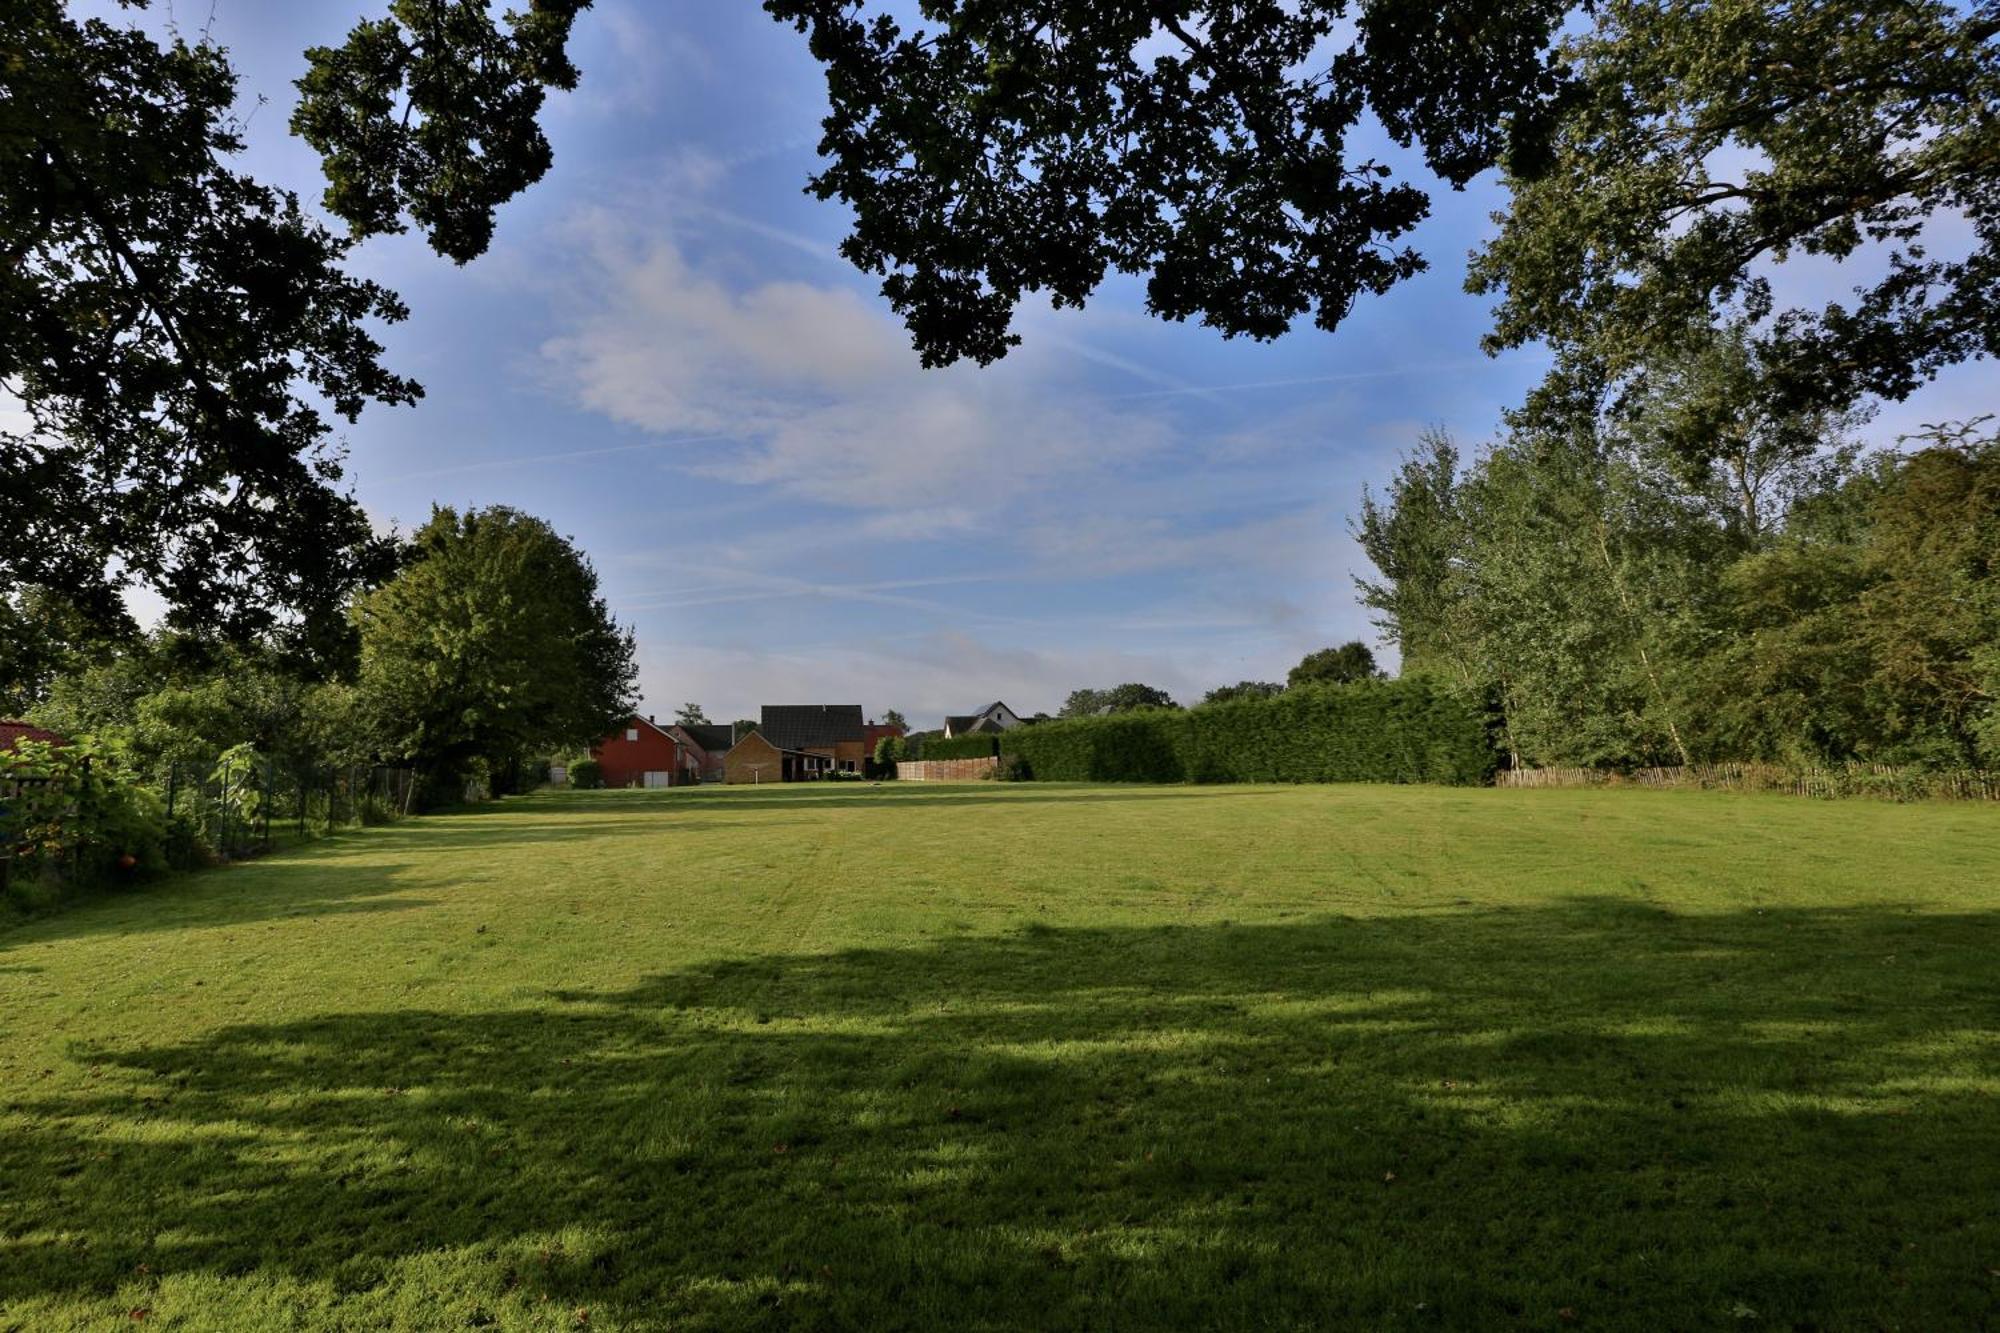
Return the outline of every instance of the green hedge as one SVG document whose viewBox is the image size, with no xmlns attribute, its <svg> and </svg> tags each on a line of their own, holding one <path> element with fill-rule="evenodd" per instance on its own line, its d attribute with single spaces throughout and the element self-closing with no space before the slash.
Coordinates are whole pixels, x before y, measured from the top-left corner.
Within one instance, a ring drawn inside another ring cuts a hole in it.
<svg viewBox="0 0 2000 1333">
<path fill-rule="evenodd" d="M 988 733 L 947 738 L 939 737 L 927 739 L 923 744 L 921 758 L 925 760 L 945 760 L 989 757 L 999 753 L 1000 736 Z"/>
<path fill-rule="evenodd" d="M 1480 694 L 1448 689 L 1426 678 L 1293 688 L 1270 699 L 1241 699 L 1185 710 L 1148 710 L 1040 724 L 1003 733 L 1002 752 L 1025 761 L 1035 779 L 1057 781 L 1191 782 L 1421 782 L 1476 786 L 1489 780 L 1498 763 L 1490 701 Z"/>
</svg>

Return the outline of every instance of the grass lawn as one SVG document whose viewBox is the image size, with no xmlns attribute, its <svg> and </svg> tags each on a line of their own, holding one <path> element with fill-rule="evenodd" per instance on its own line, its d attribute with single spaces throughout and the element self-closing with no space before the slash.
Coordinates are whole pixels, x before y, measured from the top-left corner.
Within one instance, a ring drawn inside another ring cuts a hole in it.
<svg viewBox="0 0 2000 1333">
<path fill-rule="evenodd" d="M 828 786 L 546 796 L 373 831 L 92 904 L 0 932 L 0 1328 L 593 1328 L 1964 1328 L 2000 1325 L 2000 808 L 1629 791 Z"/>
</svg>

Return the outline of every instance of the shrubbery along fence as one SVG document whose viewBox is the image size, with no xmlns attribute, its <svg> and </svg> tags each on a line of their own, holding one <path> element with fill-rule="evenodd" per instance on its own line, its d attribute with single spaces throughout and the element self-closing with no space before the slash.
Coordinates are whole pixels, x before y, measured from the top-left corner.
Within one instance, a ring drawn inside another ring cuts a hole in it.
<svg viewBox="0 0 2000 1333">
<path fill-rule="evenodd" d="M 241 745 L 213 759 L 163 760 L 149 771 L 135 770 L 118 751 L 80 741 L 61 745 L 28 741 L 0 758 L 0 893 L 25 903 L 59 896 L 66 885 L 110 882 L 254 854 L 280 841 L 295 841 L 351 826 L 379 823 L 407 813 L 416 791 L 409 769 L 273 758 Z"/>
<path fill-rule="evenodd" d="M 1499 764 L 1491 700 L 1480 692 L 1455 690 L 1423 677 L 1349 684 L 1299 687 L 1267 699 L 1243 699 L 1186 710 L 1151 709 L 1024 726 L 1001 734 L 1000 753 L 1024 761 L 1033 779 L 1050 781 L 1196 782 L 1371 782 L 1479 784 L 1489 780 Z M 927 744 L 924 758 L 939 757 Z"/>
<path fill-rule="evenodd" d="M 954 737 L 934 737 L 924 740 L 917 758 L 926 761 L 969 759 L 990 757 L 1000 753 L 1000 734 L 986 733 Z"/>
</svg>

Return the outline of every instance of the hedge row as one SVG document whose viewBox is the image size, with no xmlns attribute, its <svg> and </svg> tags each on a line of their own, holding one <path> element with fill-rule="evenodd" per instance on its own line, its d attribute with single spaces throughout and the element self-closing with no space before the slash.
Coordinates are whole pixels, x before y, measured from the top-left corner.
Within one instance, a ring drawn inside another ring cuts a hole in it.
<svg viewBox="0 0 2000 1333">
<path fill-rule="evenodd" d="M 1489 781 L 1498 764 L 1490 702 L 1478 693 L 1454 691 L 1422 678 L 1294 688 L 1270 699 L 1243 699 L 1185 710 L 1147 710 L 1033 725 L 1004 733 L 1001 753 L 1024 760 L 1035 780 L 1063 781 L 1196 782 L 1417 782 L 1474 785 Z"/>
<path fill-rule="evenodd" d="M 989 757 L 998 753 L 1000 738 L 996 733 L 968 735 L 950 738 L 936 737 L 926 739 L 922 746 L 920 758 L 924 760 L 941 760 Z"/>
</svg>

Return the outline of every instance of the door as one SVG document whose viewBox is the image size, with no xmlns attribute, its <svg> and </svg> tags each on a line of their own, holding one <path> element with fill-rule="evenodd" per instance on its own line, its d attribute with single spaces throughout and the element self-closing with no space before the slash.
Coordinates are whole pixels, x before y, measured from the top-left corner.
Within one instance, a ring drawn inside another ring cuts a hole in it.
<svg viewBox="0 0 2000 1333">
<path fill-rule="evenodd" d="M 648 788 L 664 788 L 670 786 L 671 774 L 667 771 L 647 771 L 644 775 L 644 786 Z"/>
</svg>

